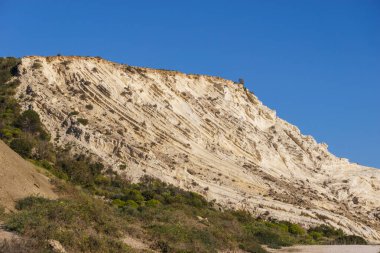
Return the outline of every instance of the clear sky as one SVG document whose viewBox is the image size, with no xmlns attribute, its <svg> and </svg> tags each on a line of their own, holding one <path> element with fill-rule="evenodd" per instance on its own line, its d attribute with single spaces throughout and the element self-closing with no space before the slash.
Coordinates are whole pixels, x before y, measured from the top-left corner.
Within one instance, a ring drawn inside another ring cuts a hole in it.
<svg viewBox="0 0 380 253">
<path fill-rule="evenodd" d="M 380 0 L 374 0 L 290 0 L 234 1 L 216 0 L 190 1 L 140 0 L 136 1 L 98 0 L 0 0 L 0 56 L 51 55 L 61 54 L 66 55 L 100 56 L 109 60 L 132 65 L 179 70 L 184 72 L 215 75 L 234 80 L 244 78 L 247 86 L 269 107 L 276 110 L 279 116 L 299 127 L 303 133 L 312 135 L 320 142 L 329 143 L 329 150 L 338 156 L 348 158 L 354 162 L 380 168 Z"/>
</svg>

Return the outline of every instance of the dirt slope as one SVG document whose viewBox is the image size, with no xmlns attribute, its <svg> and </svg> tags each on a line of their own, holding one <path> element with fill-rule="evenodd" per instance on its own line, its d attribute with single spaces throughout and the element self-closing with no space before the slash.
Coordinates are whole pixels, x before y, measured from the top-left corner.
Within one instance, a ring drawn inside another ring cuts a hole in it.
<svg viewBox="0 0 380 253">
<path fill-rule="evenodd" d="M 53 191 L 53 187 L 50 183 L 48 178 L 37 171 L 34 165 L 26 161 L 7 146 L 4 142 L 0 141 L 0 204 L 8 210 L 13 210 L 15 201 L 16 200 L 32 195 L 38 195 L 50 198 L 55 198 L 56 194 Z"/>
</svg>

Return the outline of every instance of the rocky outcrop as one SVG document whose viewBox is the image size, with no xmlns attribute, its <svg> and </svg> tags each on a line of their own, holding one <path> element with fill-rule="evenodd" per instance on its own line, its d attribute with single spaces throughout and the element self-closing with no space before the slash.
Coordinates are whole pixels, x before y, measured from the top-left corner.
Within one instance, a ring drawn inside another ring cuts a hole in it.
<svg viewBox="0 0 380 253">
<path fill-rule="evenodd" d="M 375 169 L 361 166 L 336 157 L 329 152 L 326 144 L 319 144 L 310 136 L 303 136 L 298 128 L 277 117 L 275 112 L 262 104 L 254 94 L 241 85 L 221 78 L 201 75 L 188 75 L 177 72 L 134 67 L 109 62 L 99 58 L 69 57 L 24 57 L 19 68 L 21 84 L 18 89 L 16 96 L 25 109 L 31 106 L 40 114 L 43 122 L 52 134 L 52 139 L 57 146 L 71 144 L 77 152 L 86 152 L 97 155 L 115 170 L 133 180 L 147 174 L 189 190 L 198 192 L 217 203 L 221 208 L 228 207 L 246 209 L 255 215 L 293 221 L 305 226 L 326 223 L 342 229 L 346 232 L 363 236 L 372 241 L 380 241 L 380 172 Z"/>
</svg>

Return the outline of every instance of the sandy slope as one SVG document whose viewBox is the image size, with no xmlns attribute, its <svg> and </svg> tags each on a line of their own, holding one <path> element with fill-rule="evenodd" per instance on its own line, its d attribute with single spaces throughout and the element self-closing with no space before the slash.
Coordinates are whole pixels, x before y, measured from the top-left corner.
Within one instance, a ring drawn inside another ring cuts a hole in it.
<svg viewBox="0 0 380 253">
<path fill-rule="evenodd" d="M 25 160 L 12 150 L 4 143 L 0 140 L 0 204 L 10 211 L 14 208 L 15 199 L 16 200 L 32 195 L 37 195 L 55 199 L 56 195 L 53 191 L 53 188 L 47 177 L 37 172 L 35 166 Z"/>
</svg>

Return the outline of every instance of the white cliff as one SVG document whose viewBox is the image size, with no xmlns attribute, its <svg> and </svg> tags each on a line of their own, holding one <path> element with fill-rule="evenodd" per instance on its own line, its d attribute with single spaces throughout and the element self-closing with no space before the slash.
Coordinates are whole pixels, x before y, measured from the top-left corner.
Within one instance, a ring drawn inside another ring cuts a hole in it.
<svg viewBox="0 0 380 253">
<path fill-rule="evenodd" d="M 188 75 L 177 72 L 134 67 L 113 63 L 99 58 L 79 57 L 33 57 L 24 57 L 18 71 L 22 74 L 18 78 L 21 82 L 16 95 L 24 109 L 32 106 L 40 115 L 44 124 L 52 134 L 52 142 L 58 146 L 71 144 L 77 152 L 87 152 L 98 156 L 115 170 L 133 180 L 147 174 L 186 189 L 201 193 L 210 200 L 215 200 L 220 207 L 245 208 L 255 215 L 293 221 L 308 226 L 323 223 L 328 223 L 349 233 L 360 235 L 372 241 L 380 241 L 380 171 L 350 163 L 345 159 L 335 157 L 327 149 L 327 145 L 318 143 L 310 136 L 303 136 L 298 128 L 277 117 L 274 111 L 263 105 L 256 96 L 241 85 L 216 77 L 200 75 Z"/>
</svg>

